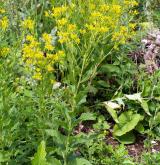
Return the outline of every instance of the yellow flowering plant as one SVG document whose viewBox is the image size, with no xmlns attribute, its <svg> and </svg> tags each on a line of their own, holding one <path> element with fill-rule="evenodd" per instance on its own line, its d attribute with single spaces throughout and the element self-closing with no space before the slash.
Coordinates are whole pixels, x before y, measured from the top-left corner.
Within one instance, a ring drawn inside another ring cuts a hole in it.
<svg viewBox="0 0 160 165">
<path fill-rule="evenodd" d="M 64 55 L 64 52 L 59 50 L 59 51 L 56 52 L 52 43 L 52 37 L 50 34 L 44 33 L 43 32 L 41 39 L 43 40 L 39 41 L 32 35 L 27 35 L 26 38 L 26 42 L 23 46 L 22 53 L 23 51 L 23 56 L 22 56 L 24 64 L 32 74 L 32 78 L 37 80 L 41 80 L 46 73 L 49 73 L 54 71 L 53 65 L 62 59 Z"/>
<path fill-rule="evenodd" d="M 84 95 L 86 96 L 91 84 L 97 73 L 97 70 L 100 66 L 111 53 L 130 40 L 136 33 L 135 29 L 137 25 L 132 19 L 136 16 L 135 9 L 138 4 L 135 0 L 128 1 L 126 0 L 115 0 L 111 1 L 99 0 L 85 0 L 87 1 L 79 0 L 81 1 L 63 2 L 55 3 L 56 5 L 51 6 L 50 10 L 44 11 L 45 21 L 50 22 L 50 26 L 41 34 L 34 33 L 35 23 L 31 17 L 23 21 L 21 25 L 24 30 L 28 28 L 24 35 L 25 41 L 22 50 L 22 61 L 32 79 L 40 81 L 53 82 L 60 81 L 67 84 L 68 87 L 73 86 L 73 97 L 68 98 L 70 103 L 74 103 L 73 107 L 77 109 L 78 101 L 77 99 L 84 89 Z"/>
<path fill-rule="evenodd" d="M 66 55 L 63 68 L 66 68 L 68 74 L 70 78 L 71 84 L 76 84 L 78 90 L 82 82 L 90 80 L 94 78 L 96 74 L 96 71 L 99 66 L 114 49 L 118 49 L 118 47 L 125 44 L 128 40 L 132 38 L 135 34 L 136 23 L 132 21 L 137 13 L 135 9 L 138 5 L 137 1 L 133 0 L 129 1 L 125 0 L 103 1 L 105 0 L 89 0 L 85 1 L 81 0 L 79 2 L 75 1 L 68 3 L 59 3 L 62 5 L 54 6 L 50 9 L 52 10 L 45 11 L 45 16 L 52 21 L 57 30 L 57 40 L 56 40 L 58 48 L 62 48 Z M 99 53 L 96 49 L 96 45 L 101 45 Z M 90 71 L 86 72 L 88 66 Z"/>
<path fill-rule="evenodd" d="M 6 31 L 7 28 L 9 24 L 9 21 L 6 15 L 6 13 L 5 9 L 1 8 L 0 9 L 0 30 L 5 31 Z"/>
</svg>

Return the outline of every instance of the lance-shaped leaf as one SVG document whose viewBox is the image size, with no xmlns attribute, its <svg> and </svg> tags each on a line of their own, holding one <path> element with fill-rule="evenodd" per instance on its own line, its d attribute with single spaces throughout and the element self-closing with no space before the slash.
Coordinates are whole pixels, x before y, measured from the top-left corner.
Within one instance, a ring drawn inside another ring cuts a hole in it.
<svg viewBox="0 0 160 165">
<path fill-rule="evenodd" d="M 117 113 L 115 109 L 117 109 L 121 108 L 119 104 L 109 101 L 108 102 L 104 102 L 106 108 L 108 112 L 112 117 L 116 123 L 119 123 Z"/>
<path fill-rule="evenodd" d="M 126 98 L 130 100 L 142 102 L 142 100 L 141 93 L 138 93 L 130 95 L 125 95 Z"/>
<path fill-rule="evenodd" d="M 132 111 L 128 111 L 123 113 L 119 116 L 118 121 L 120 122 L 114 126 L 113 132 L 114 136 L 121 136 L 134 129 L 140 120 L 142 120 L 142 116 L 139 114 L 133 114 L 133 112 Z"/>
<path fill-rule="evenodd" d="M 145 112 L 150 116 L 152 116 L 149 111 L 149 108 L 147 102 L 144 100 L 142 100 L 141 105 Z"/>
<path fill-rule="evenodd" d="M 45 147 L 45 143 L 43 140 L 40 145 L 38 147 L 37 153 L 35 153 L 34 158 L 32 161 L 32 165 L 49 165 L 49 164 L 46 160 L 46 154 Z"/>
</svg>

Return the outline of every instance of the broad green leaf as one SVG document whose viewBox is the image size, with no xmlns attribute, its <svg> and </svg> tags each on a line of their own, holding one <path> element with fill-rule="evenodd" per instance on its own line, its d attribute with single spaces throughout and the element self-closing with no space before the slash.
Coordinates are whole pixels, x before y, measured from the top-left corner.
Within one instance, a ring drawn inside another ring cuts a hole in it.
<svg viewBox="0 0 160 165">
<path fill-rule="evenodd" d="M 94 120 L 96 120 L 96 115 L 92 113 L 86 112 L 88 113 L 82 113 L 79 119 L 80 119 L 80 121 Z"/>
<path fill-rule="evenodd" d="M 37 154 L 36 152 L 32 161 L 32 165 L 49 165 L 49 163 L 47 163 L 46 158 L 45 143 L 43 140 L 40 145 L 38 147 Z"/>
<path fill-rule="evenodd" d="M 128 111 L 123 113 L 119 116 L 118 121 L 120 122 L 114 126 L 113 132 L 114 136 L 121 136 L 134 129 L 140 120 L 142 119 L 140 114 L 133 114 L 133 112 L 132 111 Z"/>
<path fill-rule="evenodd" d="M 149 108 L 147 102 L 144 100 L 142 100 L 141 105 L 145 112 L 150 116 L 152 116 L 149 111 Z"/>
<path fill-rule="evenodd" d="M 125 95 L 126 98 L 130 100 L 142 102 L 142 100 L 141 93 L 138 93 L 130 95 Z"/>
<path fill-rule="evenodd" d="M 142 124 L 142 123 L 139 122 L 135 128 L 136 132 L 137 130 L 138 132 L 143 134 L 145 130 Z"/>
<path fill-rule="evenodd" d="M 77 158 L 68 162 L 68 165 L 92 165 L 89 161 L 83 158 Z"/>
<path fill-rule="evenodd" d="M 132 131 L 130 132 L 129 132 L 121 136 L 117 136 L 116 138 L 120 143 L 125 144 L 131 144 L 135 142 L 135 136 Z"/>
</svg>

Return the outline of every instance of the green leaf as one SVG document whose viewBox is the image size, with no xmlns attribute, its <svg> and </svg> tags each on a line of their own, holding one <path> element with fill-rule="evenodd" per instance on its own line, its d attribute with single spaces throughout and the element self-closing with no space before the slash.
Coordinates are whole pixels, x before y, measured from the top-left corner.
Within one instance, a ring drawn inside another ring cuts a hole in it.
<svg viewBox="0 0 160 165">
<path fill-rule="evenodd" d="M 104 104 L 108 112 L 112 117 L 116 123 L 119 123 L 117 114 L 116 110 L 113 109 L 118 109 L 122 107 L 118 104 L 111 101 L 106 101 L 108 102 L 104 102 Z"/>
<path fill-rule="evenodd" d="M 135 163 L 133 161 L 129 160 L 124 160 L 123 163 L 123 165 L 135 165 Z"/>
<path fill-rule="evenodd" d="M 66 136 L 62 135 L 59 131 L 50 129 L 47 129 L 46 131 L 47 135 L 54 137 L 54 139 L 57 143 L 61 144 L 65 144 L 66 140 Z"/>
<path fill-rule="evenodd" d="M 119 116 L 118 121 L 120 122 L 114 126 L 113 132 L 114 136 L 121 136 L 134 129 L 140 120 L 142 119 L 140 114 L 133 114 L 133 112 L 132 111 L 128 111 L 123 113 Z"/>
<path fill-rule="evenodd" d="M 50 164 L 55 165 L 62 165 L 60 160 L 59 160 L 55 158 L 52 158 L 49 160 Z"/>
<path fill-rule="evenodd" d="M 139 132 L 140 133 L 144 133 L 144 129 L 145 130 L 142 124 L 143 123 L 138 123 L 136 127 L 135 126 L 135 130 Z"/>
<path fill-rule="evenodd" d="M 137 101 L 142 102 L 142 100 L 141 93 L 137 93 L 135 94 L 129 95 L 125 95 L 125 97 L 129 100 Z"/>
<path fill-rule="evenodd" d="M 86 144 L 91 141 L 95 139 L 97 137 L 96 134 L 91 132 L 91 133 L 86 134 L 84 133 L 80 133 L 76 135 L 71 137 L 70 140 L 71 138 L 71 142 L 72 146 L 76 146 L 80 144 Z"/>
<path fill-rule="evenodd" d="M 100 80 L 96 83 L 99 85 L 106 88 L 110 87 L 110 86 L 106 81 Z"/>
<path fill-rule="evenodd" d="M 154 126 L 158 126 L 156 125 L 160 124 L 160 112 L 158 112 L 153 119 L 152 117 L 151 120 L 151 121 Z"/>
<path fill-rule="evenodd" d="M 93 128 L 97 130 L 105 130 L 110 128 L 110 126 L 107 122 L 103 121 L 105 122 L 99 122 L 95 124 L 93 124 Z"/>
<path fill-rule="evenodd" d="M 149 108 L 147 102 L 144 100 L 142 100 L 141 105 L 145 112 L 150 116 L 152 116 L 149 111 Z"/>
<path fill-rule="evenodd" d="M 101 66 L 100 71 L 100 72 L 107 73 L 120 73 L 120 68 L 117 66 L 112 64 L 109 64 Z"/>
<path fill-rule="evenodd" d="M 92 165 L 89 161 L 83 158 L 77 158 L 68 162 L 68 165 Z"/>
<path fill-rule="evenodd" d="M 96 120 L 96 115 L 92 113 L 86 112 L 88 113 L 82 113 L 79 119 L 80 119 L 80 121 L 94 120 Z"/>
<path fill-rule="evenodd" d="M 120 143 L 125 144 L 131 144 L 135 142 L 135 136 L 132 131 L 130 132 L 129 132 L 121 136 L 117 136 L 116 138 Z"/>
<path fill-rule="evenodd" d="M 3 151 L 0 151 L 0 164 L 3 162 L 8 162 L 10 159 L 10 155 L 11 153 Z"/>
<path fill-rule="evenodd" d="M 46 158 L 45 143 L 43 140 L 40 145 L 38 147 L 37 153 L 35 153 L 34 158 L 32 161 L 32 165 L 49 165 L 49 163 L 47 163 Z"/>
<path fill-rule="evenodd" d="M 119 123 L 118 118 L 116 111 L 112 108 L 108 106 L 105 106 L 108 112 L 112 117 L 116 123 Z"/>
</svg>

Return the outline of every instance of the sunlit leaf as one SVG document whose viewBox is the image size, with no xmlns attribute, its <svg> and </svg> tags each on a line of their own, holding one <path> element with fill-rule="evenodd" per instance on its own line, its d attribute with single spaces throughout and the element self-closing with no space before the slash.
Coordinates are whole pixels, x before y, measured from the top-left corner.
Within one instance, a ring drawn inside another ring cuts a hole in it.
<svg viewBox="0 0 160 165">
<path fill-rule="evenodd" d="M 142 100 L 141 93 L 138 93 L 130 95 L 125 95 L 126 98 L 130 100 L 142 102 Z"/>
<path fill-rule="evenodd" d="M 134 129 L 138 123 L 141 119 L 141 115 L 139 114 L 133 114 L 133 112 L 131 111 L 126 111 L 128 112 L 123 112 L 119 117 L 118 119 L 119 123 L 114 126 L 113 132 L 114 136 L 121 136 Z"/>
<path fill-rule="evenodd" d="M 36 152 L 32 161 L 32 165 L 50 165 L 46 160 L 46 154 L 45 147 L 45 143 L 43 140 L 40 145 L 38 147 L 37 154 Z"/>
<path fill-rule="evenodd" d="M 144 100 L 142 100 L 141 105 L 145 112 L 150 116 L 151 116 L 150 111 L 149 113 L 149 108 L 147 102 Z"/>
</svg>

